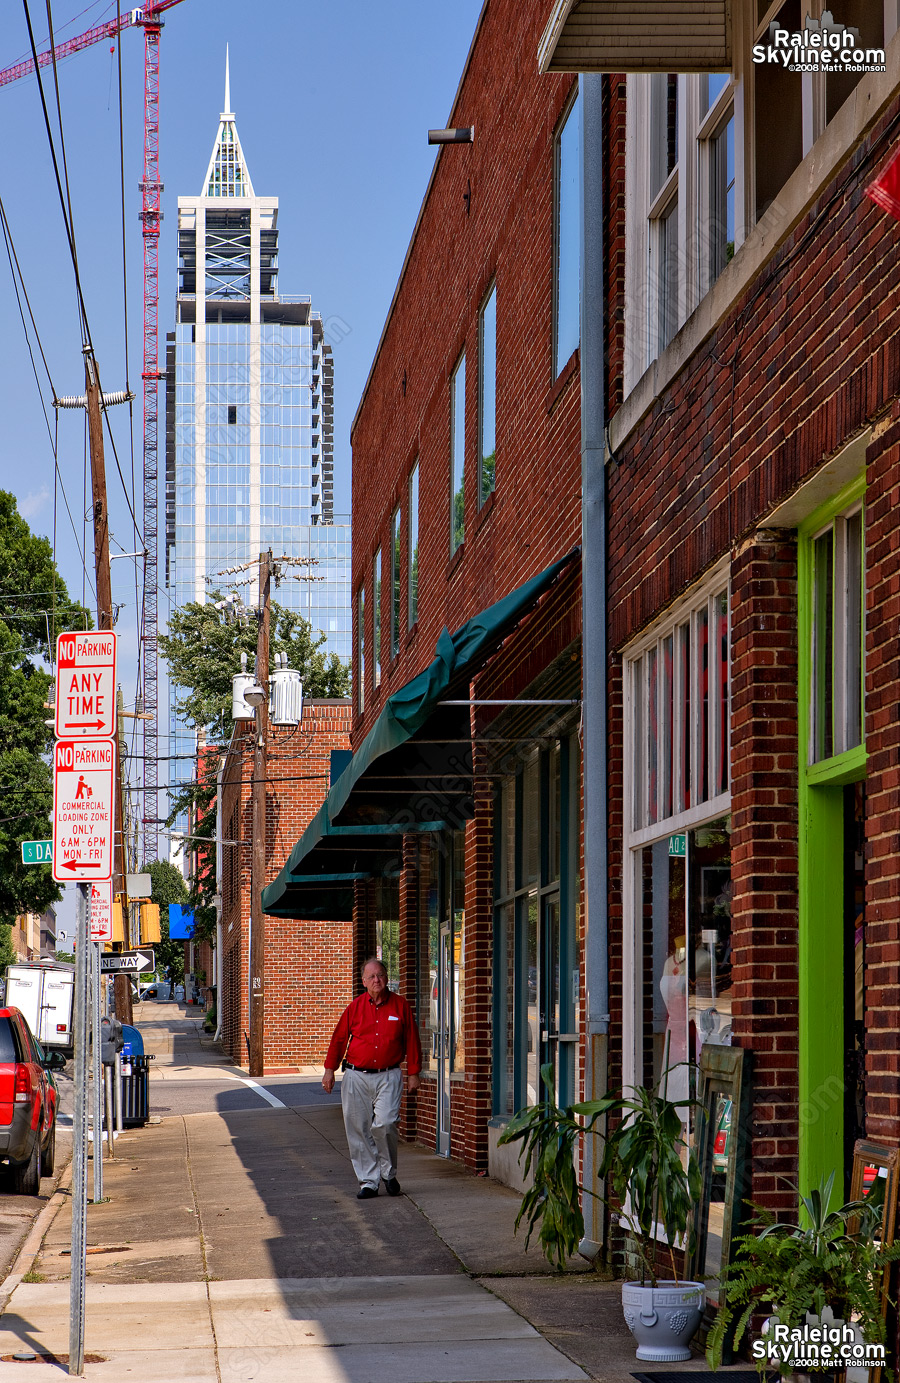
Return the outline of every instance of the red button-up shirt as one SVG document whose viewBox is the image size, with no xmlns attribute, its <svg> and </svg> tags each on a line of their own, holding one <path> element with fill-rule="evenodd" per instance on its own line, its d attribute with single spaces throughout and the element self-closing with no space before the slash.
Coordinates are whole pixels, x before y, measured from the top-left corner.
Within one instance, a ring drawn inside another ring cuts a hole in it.
<svg viewBox="0 0 900 1383">
<path fill-rule="evenodd" d="M 345 1057 L 352 1065 L 373 1070 L 401 1064 L 405 1057 L 409 1076 L 421 1071 L 421 1046 L 415 1018 L 409 1003 L 400 995 L 388 989 L 381 1004 L 377 1006 L 367 993 L 358 996 L 344 1011 L 334 1031 L 325 1060 L 325 1068 L 335 1071 Z"/>
</svg>

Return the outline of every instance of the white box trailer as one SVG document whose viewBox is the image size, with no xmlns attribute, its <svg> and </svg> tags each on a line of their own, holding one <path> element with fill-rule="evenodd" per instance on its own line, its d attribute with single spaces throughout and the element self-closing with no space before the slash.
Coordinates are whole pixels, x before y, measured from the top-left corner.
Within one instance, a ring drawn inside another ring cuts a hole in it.
<svg viewBox="0 0 900 1383">
<path fill-rule="evenodd" d="M 6 974 L 6 1005 L 21 1010 L 34 1034 L 46 1049 L 61 1049 L 70 1058 L 73 1054 L 73 1031 L 74 965 L 51 961 L 17 963 L 8 967 Z"/>
</svg>

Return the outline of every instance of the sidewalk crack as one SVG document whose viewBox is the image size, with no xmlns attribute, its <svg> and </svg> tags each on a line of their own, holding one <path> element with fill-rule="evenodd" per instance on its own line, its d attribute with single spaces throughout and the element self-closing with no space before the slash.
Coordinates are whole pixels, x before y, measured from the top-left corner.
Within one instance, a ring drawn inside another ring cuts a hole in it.
<svg viewBox="0 0 900 1383">
<path fill-rule="evenodd" d="M 211 1334 L 213 1342 L 214 1360 L 217 1383 L 222 1383 L 218 1344 L 210 1291 L 210 1279 L 205 1237 L 191 1156 L 190 1141 L 186 1118 L 181 1115 L 181 1120 L 185 1142 L 185 1156 L 195 1217 L 197 1223 Z"/>
</svg>

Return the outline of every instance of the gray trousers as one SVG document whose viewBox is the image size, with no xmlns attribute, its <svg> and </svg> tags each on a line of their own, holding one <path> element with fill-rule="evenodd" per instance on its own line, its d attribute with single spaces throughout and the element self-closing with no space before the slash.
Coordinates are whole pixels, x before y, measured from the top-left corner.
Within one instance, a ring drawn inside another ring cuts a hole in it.
<svg viewBox="0 0 900 1383">
<path fill-rule="evenodd" d="M 341 1082 L 341 1103 L 351 1161 L 360 1185 L 377 1189 L 381 1178 L 388 1180 L 397 1175 L 398 1128 L 402 1093 L 402 1073 L 400 1068 L 374 1074 L 348 1069 L 343 1074 Z"/>
</svg>

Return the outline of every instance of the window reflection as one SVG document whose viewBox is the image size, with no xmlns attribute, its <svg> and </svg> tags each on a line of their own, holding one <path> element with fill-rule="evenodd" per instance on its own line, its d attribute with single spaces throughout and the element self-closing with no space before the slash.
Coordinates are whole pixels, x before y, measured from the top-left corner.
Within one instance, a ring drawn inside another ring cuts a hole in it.
<svg viewBox="0 0 900 1383">
<path fill-rule="evenodd" d="M 642 1081 L 648 1087 L 665 1079 L 667 1097 L 679 1102 L 690 1097 L 690 1070 L 705 1044 L 731 1045 L 731 896 L 730 817 L 725 817 L 701 827 L 663 839 L 635 852 L 640 891 L 643 969 Z"/>
</svg>

